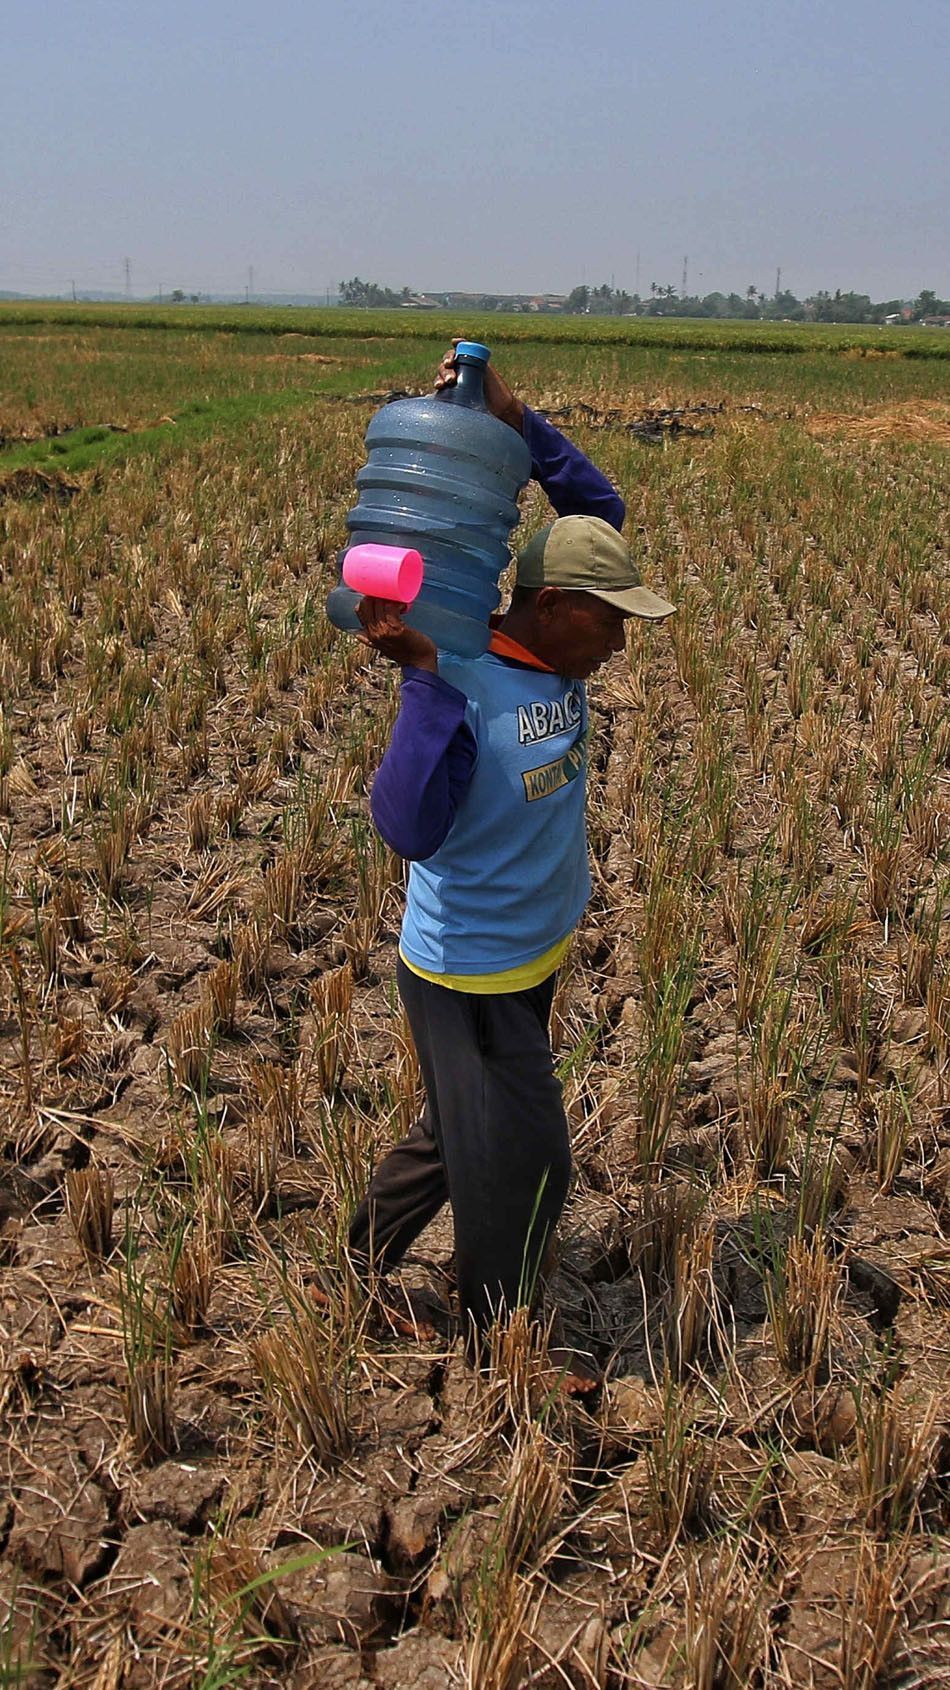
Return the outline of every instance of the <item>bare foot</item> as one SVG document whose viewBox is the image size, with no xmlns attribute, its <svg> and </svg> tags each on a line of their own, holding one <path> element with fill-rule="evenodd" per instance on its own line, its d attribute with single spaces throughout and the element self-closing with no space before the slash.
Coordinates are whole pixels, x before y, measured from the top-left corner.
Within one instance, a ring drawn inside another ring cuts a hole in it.
<svg viewBox="0 0 950 1690">
<path fill-rule="evenodd" d="M 565 1346 L 559 1346 L 548 1349 L 548 1362 L 558 1376 L 558 1389 L 563 1396 L 586 1398 L 596 1393 L 602 1386 L 603 1378 L 593 1357 L 588 1353 Z"/>
<path fill-rule="evenodd" d="M 383 1321 L 396 1335 L 411 1338 L 427 1343 L 445 1342 L 451 1335 L 452 1319 L 450 1312 L 434 1295 L 426 1291 L 387 1285 L 378 1292 L 377 1307 Z"/>
</svg>

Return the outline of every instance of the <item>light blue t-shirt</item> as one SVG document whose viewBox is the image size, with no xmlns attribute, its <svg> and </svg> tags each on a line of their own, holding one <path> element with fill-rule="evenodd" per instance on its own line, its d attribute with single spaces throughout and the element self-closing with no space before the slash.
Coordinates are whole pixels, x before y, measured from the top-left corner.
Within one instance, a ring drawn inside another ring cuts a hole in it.
<svg viewBox="0 0 950 1690">
<path fill-rule="evenodd" d="M 511 664 L 490 653 L 470 661 L 440 653 L 439 674 L 467 697 L 466 718 L 479 747 L 475 771 L 446 840 L 432 857 L 412 864 L 400 947 L 409 963 L 432 973 L 482 974 L 515 968 L 543 954 L 574 928 L 590 895 L 585 813 L 588 719 L 586 692 L 583 682 Z"/>
</svg>

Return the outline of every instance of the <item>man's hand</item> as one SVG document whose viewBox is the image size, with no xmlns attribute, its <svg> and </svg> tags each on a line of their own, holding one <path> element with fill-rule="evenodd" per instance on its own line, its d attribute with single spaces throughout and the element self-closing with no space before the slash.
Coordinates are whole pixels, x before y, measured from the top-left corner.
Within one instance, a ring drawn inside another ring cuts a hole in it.
<svg viewBox="0 0 950 1690">
<path fill-rule="evenodd" d="M 523 433 L 524 404 L 515 395 L 490 362 L 485 370 L 484 389 L 486 405 L 490 412 L 519 433 Z M 454 336 L 452 348 L 445 353 L 439 365 L 435 380 L 436 391 L 455 384 L 457 377 L 455 366 L 455 349 L 463 336 Z"/>
<path fill-rule="evenodd" d="M 365 631 L 361 638 L 363 643 L 404 667 L 410 666 L 437 673 L 437 650 L 433 642 L 424 634 L 406 625 L 402 616 L 408 606 L 368 595 L 360 600 L 355 611 Z"/>
</svg>

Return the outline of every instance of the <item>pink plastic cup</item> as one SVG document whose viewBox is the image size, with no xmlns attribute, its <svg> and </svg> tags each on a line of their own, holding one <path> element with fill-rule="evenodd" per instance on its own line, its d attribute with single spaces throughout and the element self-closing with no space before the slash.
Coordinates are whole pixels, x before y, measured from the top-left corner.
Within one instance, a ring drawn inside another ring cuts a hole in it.
<svg viewBox="0 0 950 1690">
<path fill-rule="evenodd" d="M 408 605 L 416 599 L 422 583 L 424 570 L 422 555 L 416 550 L 374 543 L 364 543 L 350 548 L 344 556 L 342 574 L 344 583 L 354 591 L 366 596 L 375 597 Z"/>
</svg>

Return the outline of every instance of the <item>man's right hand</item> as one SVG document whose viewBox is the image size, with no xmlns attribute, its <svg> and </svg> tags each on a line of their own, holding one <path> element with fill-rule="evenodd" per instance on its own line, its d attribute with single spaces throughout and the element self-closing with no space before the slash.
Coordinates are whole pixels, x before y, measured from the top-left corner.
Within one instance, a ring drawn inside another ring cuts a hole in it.
<svg viewBox="0 0 950 1690">
<path fill-rule="evenodd" d="M 513 428 L 519 434 L 523 433 L 524 404 L 514 394 L 490 362 L 485 368 L 484 389 L 486 406 L 493 415 Z M 455 365 L 455 350 L 463 336 L 454 336 L 452 347 L 444 354 L 438 368 L 435 380 L 436 391 L 455 384 L 457 377 Z"/>
<path fill-rule="evenodd" d="M 406 625 L 402 618 L 407 605 L 375 597 L 362 597 L 356 608 L 356 614 L 364 629 L 362 642 L 404 667 L 416 667 L 436 674 L 438 670 L 436 646 L 428 636 Z"/>
</svg>

